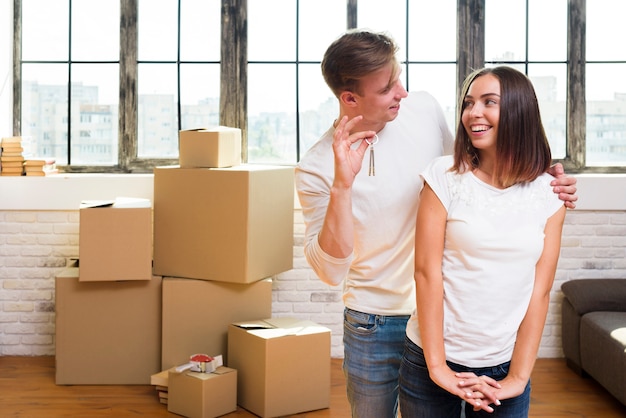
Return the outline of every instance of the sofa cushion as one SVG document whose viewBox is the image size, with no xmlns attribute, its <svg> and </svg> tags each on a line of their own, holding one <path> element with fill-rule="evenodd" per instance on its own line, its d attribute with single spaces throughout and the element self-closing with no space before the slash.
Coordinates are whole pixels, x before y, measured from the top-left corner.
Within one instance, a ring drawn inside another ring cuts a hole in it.
<svg viewBox="0 0 626 418">
<path fill-rule="evenodd" d="M 561 289 L 578 314 L 583 315 L 589 312 L 598 311 L 607 311 L 626 312 L 626 279 L 580 279 L 568 281 L 562 284 Z"/>
<path fill-rule="evenodd" d="M 626 405 L 626 312 L 592 312 L 582 316 L 580 328 L 580 355 L 583 369 L 610 392 L 614 396 Z"/>
</svg>

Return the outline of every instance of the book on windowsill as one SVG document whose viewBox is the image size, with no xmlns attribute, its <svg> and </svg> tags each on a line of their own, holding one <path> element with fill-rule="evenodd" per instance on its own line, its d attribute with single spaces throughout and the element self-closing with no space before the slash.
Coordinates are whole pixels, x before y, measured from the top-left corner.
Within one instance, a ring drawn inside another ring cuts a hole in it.
<svg viewBox="0 0 626 418">
<path fill-rule="evenodd" d="M 1 150 L 0 155 L 5 156 L 18 156 L 23 155 L 24 148 L 22 147 L 2 147 L 2 152 Z"/>
<path fill-rule="evenodd" d="M 18 161 L 23 163 L 24 159 L 25 160 L 24 156 L 20 155 L 21 156 L 8 156 L 0 155 L 0 163 L 9 162 L 13 162 Z"/>
<path fill-rule="evenodd" d="M 0 162 L 0 167 L 18 167 L 22 168 L 23 166 L 23 162 L 21 161 L 3 161 L 5 162 Z"/>
<path fill-rule="evenodd" d="M 3 137 L 0 141 L 0 146 L 4 147 L 7 146 L 15 146 L 14 144 L 18 144 L 17 146 L 21 146 L 22 141 L 22 137 L 20 136 L 16 136 L 12 137 Z"/>
<path fill-rule="evenodd" d="M 47 176 L 60 173 L 59 172 L 59 170 L 55 168 L 55 169 L 44 170 L 34 171 L 30 171 L 26 170 L 24 171 L 24 175 L 29 176 Z"/>
<path fill-rule="evenodd" d="M 42 159 L 25 159 L 24 164 L 25 167 L 36 167 L 40 168 L 47 164 L 48 162 L 46 160 Z M 52 163 L 52 159 L 51 161 L 49 163 Z"/>
<path fill-rule="evenodd" d="M 7 167 L 3 165 L 0 169 L 0 173 L 2 174 L 9 173 L 18 173 L 21 175 L 23 172 L 23 168 L 21 167 Z"/>
<path fill-rule="evenodd" d="M 33 173 L 44 173 L 42 174 L 30 174 L 31 175 L 45 175 L 49 174 L 58 173 L 54 159 L 43 159 L 26 159 L 23 164 L 26 174 Z"/>
</svg>

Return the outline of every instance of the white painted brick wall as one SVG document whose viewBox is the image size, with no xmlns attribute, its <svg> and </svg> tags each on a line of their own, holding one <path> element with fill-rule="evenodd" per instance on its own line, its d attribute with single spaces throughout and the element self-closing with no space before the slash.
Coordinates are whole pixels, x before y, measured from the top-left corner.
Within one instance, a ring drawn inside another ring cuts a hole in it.
<svg viewBox="0 0 626 418">
<path fill-rule="evenodd" d="M 0 355 L 55 355 L 54 276 L 65 268 L 67 259 L 78 256 L 78 211 L 0 211 Z M 543 338 L 539 353 L 539 357 L 562 357 L 560 324 L 561 284 L 566 281 L 581 278 L 615 278 L 626 277 L 626 211 L 588 211 L 576 210 L 568 212 L 563 233 L 562 250 Z M 308 267 L 303 255 L 302 247 L 304 228 L 300 211 L 294 212 L 294 269 L 274 277 L 273 314 L 277 316 L 290 316 L 309 319 L 332 329 L 332 357 L 343 357 L 342 334 L 342 312 L 341 287 L 330 287 L 322 283 Z"/>
</svg>

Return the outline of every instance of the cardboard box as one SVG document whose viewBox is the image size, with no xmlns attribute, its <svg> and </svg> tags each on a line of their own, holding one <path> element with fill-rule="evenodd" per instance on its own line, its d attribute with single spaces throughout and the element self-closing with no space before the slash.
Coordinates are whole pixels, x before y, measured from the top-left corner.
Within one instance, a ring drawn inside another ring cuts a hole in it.
<svg viewBox="0 0 626 418">
<path fill-rule="evenodd" d="M 55 284 L 56 308 L 56 384 L 115 385 L 150 384 L 151 375 L 160 371 L 161 341 L 161 277 L 153 277 L 150 281 L 98 282 L 79 282 L 79 268 L 74 267 L 65 270 L 56 277 Z"/>
<path fill-rule="evenodd" d="M 79 239 L 80 281 L 152 280 L 152 208 L 121 208 L 108 206 L 80 208 Z"/>
<path fill-rule="evenodd" d="M 238 370 L 238 405 L 261 417 L 277 417 L 330 407 L 330 343 L 331 331 L 310 321 L 306 321 L 290 318 L 273 318 L 264 320 L 235 323 L 230 325 L 228 336 L 228 366 Z"/>
<path fill-rule="evenodd" d="M 271 316 L 272 300 L 272 282 L 268 279 L 249 284 L 239 284 L 169 277 L 163 279 L 162 338 L 161 351 L 162 349 L 161 371 L 187 363 L 192 354 L 203 353 L 213 356 L 222 355 L 224 362 L 227 366 L 228 328 L 231 323 L 255 318 Z"/>
<path fill-rule="evenodd" d="M 250 283 L 293 269 L 294 167 L 283 167 L 256 165 L 242 165 L 229 168 L 201 169 L 187 169 L 176 167 L 156 167 L 154 173 L 154 274 L 165 276 L 190 278 L 237 283 Z"/>
<path fill-rule="evenodd" d="M 184 372 L 180 373 L 170 370 L 168 376 L 168 411 L 190 418 L 212 418 L 227 414 L 237 409 L 237 371 L 227 367 L 220 367 L 213 373 Z"/>
<path fill-rule="evenodd" d="M 241 164 L 241 148 L 242 138 L 240 129 L 222 126 L 206 129 L 185 130 L 179 131 L 179 158 L 180 166 L 184 168 L 217 168 L 234 166 Z"/>
</svg>

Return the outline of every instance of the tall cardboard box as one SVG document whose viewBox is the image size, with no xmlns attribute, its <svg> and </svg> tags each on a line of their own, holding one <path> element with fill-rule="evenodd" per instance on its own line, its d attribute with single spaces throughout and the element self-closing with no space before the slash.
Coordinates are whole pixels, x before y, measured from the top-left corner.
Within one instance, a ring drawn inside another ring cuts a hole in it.
<svg viewBox="0 0 626 418">
<path fill-rule="evenodd" d="M 254 165 L 241 165 L 235 167 L 206 169 L 202 168 L 190 169 L 175 167 L 156 167 L 154 173 L 154 274 L 165 276 L 179 277 L 236 283 L 250 283 L 293 269 L 293 228 L 294 188 L 293 167 Z"/>
<path fill-rule="evenodd" d="M 79 236 L 80 281 L 148 280 L 152 280 L 152 207 L 119 207 L 107 206 L 105 207 L 84 207 L 80 208 Z"/>
<path fill-rule="evenodd" d="M 236 128 L 221 126 L 211 128 L 201 129 L 183 130 L 179 132 L 179 158 L 180 166 L 184 168 L 215 168 L 235 166 L 241 164 L 241 130 Z"/>
<path fill-rule="evenodd" d="M 150 376 L 160 371 L 161 315 L 161 277 L 154 277 L 148 281 L 125 281 L 79 282 L 79 268 L 73 267 L 65 270 L 56 277 L 55 284 L 56 310 L 56 385 L 115 385 L 150 384 Z"/>
<path fill-rule="evenodd" d="M 168 372 L 168 411 L 190 418 L 215 418 L 237 410 L 237 371 L 227 367 L 219 367 L 214 373 L 203 373 L 187 371 L 180 373 L 172 369 Z"/>
<path fill-rule="evenodd" d="M 277 417 L 330 407 L 330 329 L 311 322 L 292 318 L 272 318 L 270 319 L 242 322 L 231 324 L 228 333 L 228 366 L 238 370 L 238 405 L 261 417 Z"/>
<path fill-rule="evenodd" d="M 188 362 L 190 356 L 197 353 L 204 353 L 212 356 L 223 355 L 224 364 L 227 364 L 228 338 L 228 327 L 233 322 L 271 316 L 272 292 L 272 281 L 268 279 L 249 284 L 239 284 L 191 279 L 166 277 L 163 281 L 162 338 L 162 351 L 161 370 L 165 370 Z"/>
</svg>

